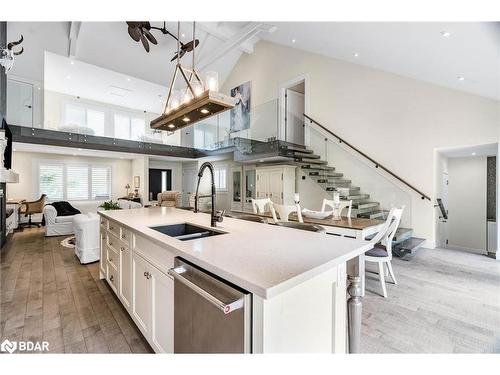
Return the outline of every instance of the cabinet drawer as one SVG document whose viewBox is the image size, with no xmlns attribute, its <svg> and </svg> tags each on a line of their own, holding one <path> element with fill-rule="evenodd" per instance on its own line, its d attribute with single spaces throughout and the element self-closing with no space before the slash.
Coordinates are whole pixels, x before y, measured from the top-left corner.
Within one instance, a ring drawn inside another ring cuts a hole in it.
<svg viewBox="0 0 500 375">
<path fill-rule="evenodd" d="M 100 225 L 106 229 L 107 229 L 108 221 L 108 220 L 103 217 L 100 217 Z"/>
<path fill-rule="evenodd" d="M 120 236 L 120 227 L 116 222 L 110 221 L 108 223 L 108 231 L 115 235 L 118 239 Z"/>
<path fill-rule="evenodd" d="M 133 248 L 135 252 L 136 252 L 150 263 L 156 267 L 162 272 L 166 274 L 169 269 L 174 267 L 174 261 L 175 255 L 168 250 L 157 245 L 151 241 L 144 238 L 140 236 L 134 234 L 133 239 Z"/>
<path fill-rule="evenodd" d="M 124 228 L 121 228 L 120 240 L 127 246 L 130 246 L 130 243 L 132 235 L 130 231 Z"/>
<path fill-rule="evenodd" d="M 118 287 L 118 272 L 113 266 L 108 263 L 107 268 L 107 277 L 106 279 L 108 283 L 114 292 L 117 293 Z"/>
<path fill-rule="evenodd" d="M 107 249 L 107 260 L 114 268 L 118 270 L 119 268 L 119 254 L 112 248 L 108 246 Z"/>
<path fill-rule="evenodd" d="M 113 232 L 107 231 L 106 238 L 106 242 L 109 247 L 112 247 L 117 253 L 119 250 L 119 246 L 120 248 L 121 243 L 117 236 L 112 233 Z"/>
</svg>

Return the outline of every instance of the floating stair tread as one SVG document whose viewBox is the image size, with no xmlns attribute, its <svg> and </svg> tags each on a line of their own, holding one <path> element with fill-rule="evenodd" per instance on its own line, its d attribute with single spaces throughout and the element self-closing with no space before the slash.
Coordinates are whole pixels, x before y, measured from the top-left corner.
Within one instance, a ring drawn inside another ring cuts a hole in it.
<svg viewBox="0 0 500 375">
<path fill-rule="evenodd" d="M 368 194 L 352 194 L 354 195 L 350 195 L 343 197 L 347 200 L 360 200 L 367 199 L 371 196 Z"/>
<path fill-rule="evenodd" d="M 311 172 L 308 174 L 312 177 L 325 178 L 338 178 L 343 177 L 343 173 L 336 173 L 322 174 L 319 172 Z"/>
<path fill-rule="evenodd" d="M 407 228 L 398 228 L 394 236 L 393 241 L 394 244 L 398 244 L 412 237 L 413 233 L 413 229 Z"/>
<path fill-rule="evenodd" d="M 304 169 L 315 171 L 333 171 L 336 169 L 333 167 L 327 166 L 323 166 L 309 165 L 305 164 L 307 165 L 302 165 L 301 168 Z"/>
<path fill-rule="evenodd" d="M 300 148 L 300 146 L 285 146 L 284 148 L 289 151 L 298 152 L 306 154 L 313 154 L 314 151 L 309 149 L 304 148 Z"/>
<path fill-rule="evenodd" d="M 363 213 L 358 214 L 357 217 L 361 218 L 374 219 L 379 218 L 384 219 L 386 218 L 389 211 L 383 210 L 372 210 L 374 211 L 370 211 Z"/>
<path fill-rule="evenodd" d="M 357 203 L 353 203 L 352 206 L 353 209 L 359 209 L 375 207 L 379 206 L 379 202 L 361 202 Z"/>
<path fill-rule="evenodd" d="M 413 237 L 411 237 L 406 240 L 398 244 L 393 247 L 393 254 L 405 260 L 409 260 L 423 244 L 425 241 L 425 239 Z"/>
<path fill-rule="evenodd" d="M 318 159 L 299 158 L 298 158 L 295 158 L 295 161 L 299 163 L 308 164 L 322 165 L 326 165 L 327 163 L 327 161 L 325 161 Z"/>
<path fill-rule="evenodd" d="M 320 159 L 321 157 L 322 156 L 310 153 L 306 153 L 294 151 L 293 154 L 294 157 L 299 158 L 317 159 Z"/>
</svg>

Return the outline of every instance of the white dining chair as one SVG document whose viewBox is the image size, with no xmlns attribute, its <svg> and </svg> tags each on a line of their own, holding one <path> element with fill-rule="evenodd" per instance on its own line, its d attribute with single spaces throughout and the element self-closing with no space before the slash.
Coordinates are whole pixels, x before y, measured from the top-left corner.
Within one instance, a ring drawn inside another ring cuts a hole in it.
<svg viewBox="0 0 500 375">
<path fill-rule="evenodd" d="M 251 199 L 252 209 L 253 207 L 253 212 L 256 214 L 263 214 L 270 213 L 272 214 L 273 222 L 277 221 L 275 212 L 273 208 L 274 203 L 272 202 L 270 198 L 264 198 L 260 199 Z"/>
<path fill-rule="evenodd" d="M 394 284 L 397 285 L 397 281 L 394 274 L 391 263 L 392 257 L 392 241 L 400 222 L 405 205 L 400 208 L 392 208 L 389 213 L 386 221 L 384 225 L 374 238 L 369 241 L 375 246 L 365 253 L 365 262 L 378 263 L 378 273 L 383 293 L 384 298 L 387 298 L 387 292 L 385 282 L 385 274 L 384 265 L 385 265 Z"/>
<path fill-rule="evenodd" d="M 348 208 L 347 215 L 347 217 L 351 217 L 352 205 L 352 200 L 340 200 L 340 215 L 342 215 L 342 211 L 347 208 Z M 334 209 L 334 202 L 333 200 L 323 199 L 322 207 L 321 212 L 325 212 L 327 206 L 332 207 L 330 208 Z"/>
<path fill-rule="evenodd" d="M 296 212 L 299 223 L 303 223 L 303 217 L 302 219 L 301 209 L 299 204 L 293 205 L 281 205 L 273 203 L 271 207 L 273 214 L 273 218 L 275 223 L 280 222 L 289 222 L 289 215 Z"/>
</svg>

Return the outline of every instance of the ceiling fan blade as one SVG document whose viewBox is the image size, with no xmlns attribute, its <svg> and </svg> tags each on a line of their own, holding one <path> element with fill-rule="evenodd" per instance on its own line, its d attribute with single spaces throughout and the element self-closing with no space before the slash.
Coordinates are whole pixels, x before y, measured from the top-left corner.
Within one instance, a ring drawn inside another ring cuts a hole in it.
<svg viewBox="0 0 500 375">
<path fill-rule="evenodd" d="M 140 27 L 142 23 L 142 21 L 126 21 L 126 22 L 128 26 L 133 28 L 136 27 Z"/>
<path fill-rule="evenodd" d="M 151 29 L 151 25 L 149 21 L 142 21 L 141 23 L 141 27 L 145 29 L 149 30 Z"/>
<path fill-rule="evenodd" d="M 193 49 L 197 47 L 199 43 L 199 41 L 200 40 L 196 39 L 193 44 L 193 41 L 191 41 L 183 45 L 181 48 L 182 51 L 189 52 L 193 51 Z"/>
<path fill-rule="evenodd" d="M 147 39 L 153 44 L 157 45 L 158 42 L 157 42 L 156 38 L 152 35 L 150 31 L 146 29 L 143 29 L 143 32 Z"/>
<path fill-rule="evenodd" d="M 144 36 L 145 35 L 141 35 L 141 41 L 146 51 L 149 52 L 150 50 L 149 44 L 147 40 Z"/>
<path fill-rule="evenodd" d="M 133 40 L 137 42 L 139 42 L 142 34 L 139 28 L 129 26 L 128 29 L 128 33 Z"/>
</svg>

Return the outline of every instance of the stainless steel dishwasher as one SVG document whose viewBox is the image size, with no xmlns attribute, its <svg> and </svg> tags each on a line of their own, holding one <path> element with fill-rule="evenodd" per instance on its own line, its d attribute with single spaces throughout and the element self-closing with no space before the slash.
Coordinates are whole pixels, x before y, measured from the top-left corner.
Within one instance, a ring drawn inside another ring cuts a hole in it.
<svg viewBox="0 0 500 375">
<path fill-rule="evenodd" d="M 235 286 L 180 258 L 175 258 L 174 268 L 169 270 L 169 274 L 174 277 L 174 353 L 251 353 L 251 293 Z"/>
</svg>

